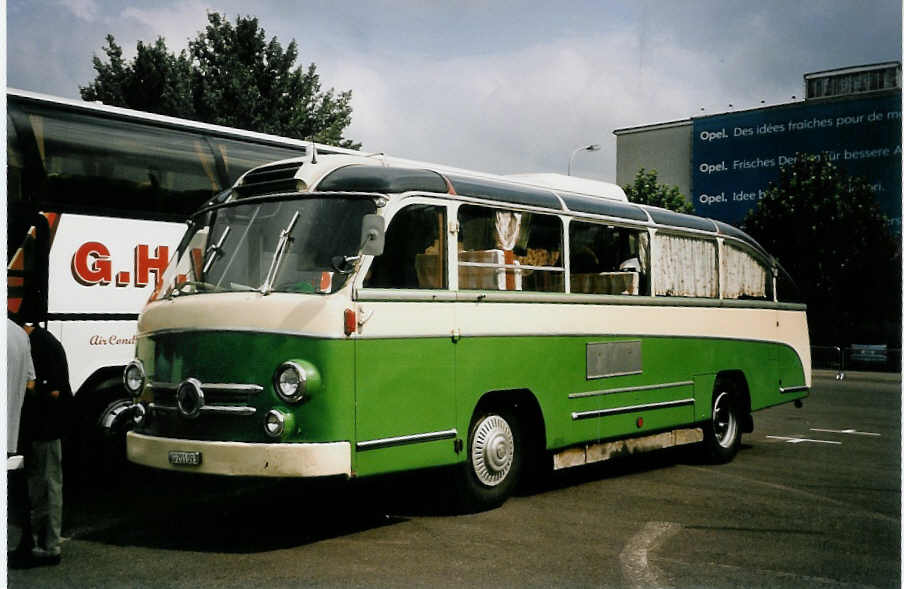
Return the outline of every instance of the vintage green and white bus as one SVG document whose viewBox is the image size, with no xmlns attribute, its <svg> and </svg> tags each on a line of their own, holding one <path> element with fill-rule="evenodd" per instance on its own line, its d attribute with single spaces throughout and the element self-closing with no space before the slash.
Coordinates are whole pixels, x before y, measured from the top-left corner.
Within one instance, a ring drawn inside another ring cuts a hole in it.
<svg viewBox="0 0 904 589">
<path fill-rule="evenodd" d="M 530 467 L 548 460 L 559 469 L 653 448 L 697 442 L 715 462 L 729 461 L 738 450 L 742 432 L 753 431 L 752 412 L 807 397 L 811 382 L 806 312 L 776 261 L 745 233 L 721 222 L 627 202 L 618 186 L 572 180 L 568 190 L 545 177 L 495 177 L 379 156 L 319 155 L 313 151 L 306 157 L 253 168 L 215 202 L 195 214 L 151 301 L 140 314 L 135 358 L 124 371 L 124 384 L 135 400 L 135 429 L 128 434 L 128 459 L 151 467 L 225 475 L 297 477 L 362 476 L 457 464 L 462 499 L 478 509 L 500 504 Z"/>
</svg>

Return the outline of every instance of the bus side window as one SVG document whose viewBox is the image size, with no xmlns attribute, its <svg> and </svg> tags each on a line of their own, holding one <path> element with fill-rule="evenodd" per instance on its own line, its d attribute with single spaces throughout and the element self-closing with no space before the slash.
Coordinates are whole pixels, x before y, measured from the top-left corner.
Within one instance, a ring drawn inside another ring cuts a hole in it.
<svg viewBox="0 0 904 589">
<path fill-rule="evenodd" d="M 459 260 L 459 289 L 555 292 L 564 292 L 564 265 L 562 257 L 562 225 L 560 219 L 554 216 L 466 205 L 459 208 L 460 229 L 458 238 Z"/>
<path fill-rule="evenodd" d="M 364 282 L 364 287 L 377 288 L 422 289 L 447 289 L 446 215 L 444 207 L 420 204 L 408 206 L 397 213 L 390 223 L 386 233 L 384 252 L 373 260 L 369 273 Z"/>
<path fill-rule="evenodd" d="M 719 294 L 717 251 L 716 243 L 708 239 L 660 232 L 655 235 L 653 253 L 653 267 L 655 275 L 655 295 L 660 296 L 701 297 L 718 298 Z"/>
<path fill-rule="evenodd" d="M 646 231 L 584 222 L 572 221 L 569 231 L 571 276 L 571 293 L 580 293 L 620 295 L 648 295 L 649 251 L 649 238 Z"/>
<path fill-rule="evenodd" d="M 760 260 L 742 249 L 726 243 L 723 249 L 723 296 L 727 299 L 772 299 L 772 282 L 771 273 Z"/>
<path fill-rule="evenodd" d="M 22 172 L 24 165 L 23 156 L 18 141 L 15 129 L 11 117 L 7 114 L 7 201 L 12 202 L 22 200 Z"/>
</svg>

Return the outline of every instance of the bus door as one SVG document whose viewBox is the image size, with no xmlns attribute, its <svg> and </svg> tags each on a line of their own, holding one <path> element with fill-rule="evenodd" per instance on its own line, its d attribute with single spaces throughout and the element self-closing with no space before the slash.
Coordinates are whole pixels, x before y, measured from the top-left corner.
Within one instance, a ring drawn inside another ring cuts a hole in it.
<svg viewBox="0 0 904 589">
<path fill-rule="evenodd" d="M 449 290 L 448 275 L 449 245 L 446 208 L 426 201 L 405 206 L 390 221 L 386 234 L 384 253 L 374 259 L 360 289 L 357 307 L 358 336 L 356 343 L 356 471 L 361 475 L 454 463 L 456 458 L 456 439 L 466 434 L 455 430 L 456 416 L 455 391 L 454 294 Z"/>
</svg>

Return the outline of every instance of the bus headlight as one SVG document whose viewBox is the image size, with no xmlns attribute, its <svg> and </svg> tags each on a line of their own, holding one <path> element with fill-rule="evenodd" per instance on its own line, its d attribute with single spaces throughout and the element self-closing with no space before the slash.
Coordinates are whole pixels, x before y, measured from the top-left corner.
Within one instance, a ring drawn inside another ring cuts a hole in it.
<svg viewBox="0 0 904 589">
<path fill-rule="evenodd" d="M 274 409 L 268 412 L 265 419 L 264 428 L 267 435 L 273 438 L 280 438 L 286 430 L 286 415 L 279 411 Z"/>
<path fill-rule="evenodd" d="M 140 396 L 144 387 L 146 380 L 146 374 L 142 362 L 137 359 L 133 359 L 126 367 L 123 374 L 123 384 L 128 394 L 136 398 Z"/>
<path fill-rule="evenodd" d="M 283 363 L 279 366 L 274 374 L 274 388 L 279 398 L 288 403 L 293 404 L 301 402 L 311 390 L 311 384 L 319 384 L 319 376 L 313 366 L 306 362 L 302 361 L 291 360 Z"/>
</svg>

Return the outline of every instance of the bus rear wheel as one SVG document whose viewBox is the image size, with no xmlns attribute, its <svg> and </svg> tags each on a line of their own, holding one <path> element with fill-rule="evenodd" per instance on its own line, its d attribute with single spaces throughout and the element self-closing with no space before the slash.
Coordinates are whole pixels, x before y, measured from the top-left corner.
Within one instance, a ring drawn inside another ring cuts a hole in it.
<svg viewBox="0 0 904 589">
<path fill-rule="evenodd" d="M 466 462 L 461 465 L 463 472 L 458 478 L 461 507 L 468 511 L 479 511 L 498 507 L 509 497 L 517 485 L 522 471 L 524 458 L 524 442 L 520 423 L 515 414 L 507 410 L 491 410 L 475 414 L 469 430 Z"/>
<path fill-rule="evenodd" d="M 712 463 L 726 463 L 732 460 L 739 450 L 741 439 L 741 425 L 739 409 L 734 396 L 727 392 L 722 391 L 716 393 L 713 403 L 712 416 L 704 429 L 704 446 L 708 457 Z"/>
</svg>

